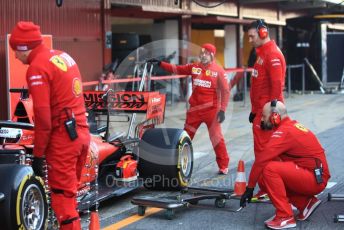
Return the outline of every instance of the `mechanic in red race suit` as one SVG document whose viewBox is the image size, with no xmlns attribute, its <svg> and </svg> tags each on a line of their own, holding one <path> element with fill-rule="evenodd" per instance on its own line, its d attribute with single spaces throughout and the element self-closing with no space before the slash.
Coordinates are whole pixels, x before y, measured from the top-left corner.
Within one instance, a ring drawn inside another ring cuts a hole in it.
<svg viewBox="0 0 344 230">
<path fill-rule="evenodd" d="M 265 146 L 261 156 L 256 158 L 251 170 L 247 187 L 245 192 L 242 196 L 240 202 L 241 207 L 245 206 L 247 201 L 250 202 L 253 195 L 253 190 L 258 180 L 262 189 L 267 192 L 276 210 L 275 215 L 271 218 L 265 221 L 266 226 L 273 229 L 279 229 L 295 227 L 296 223 L 293 214 L 291 204 L 299 210 L 297 220 L 303 221 L 307 219 L 319 205 L 321 201 L 315 196 L 324 190 L 330 177 L 330 174 L 324 150 L 315 135 L 309 130 L 301 124 L 294 120 L 290 119 L 283 103 L 276 100 L 265 104 L 262 116 L 262 131 L 272 130 L 273 134 L 268 142 Z M 277 162 L 276 158 L 280 159 Z"/>
<path fill-rule="evenodd" d="M 225 119 L 225 113 L 230 94 L 229 87 L 224 69 L 215 63 L 214 59 L 216 51 L 216 47 L 211 44 L 207 43 L 202 46 L 199 58 L 200 58 L 200 62 L 192 63 L 184 65 L 175 65 L 154 59 L 149 60 L 149 61 L 158 63 L 160 67 L 169 72 L 179 74 L 192 76 L 192 94 L 189 100 L 190 108 L 187 112 L 185 125 L 184 128 L 192 140 L 200 125 L 204 122 L 207 126 L 209 132 L 209 136 L 213 146 L 216 156 L 216 160 L 220 174 L 228 174 L 229 157 L 221 129 L 221 124 Z"/>
<path fill-rule="evenodd" d="M 36 175 L 43 176 L 42 165 L 43 158 L 46 158 L 48 170 L 48 182 L 51 189 L 51 206 L 54 211 L 60 225 L 60 229 L 69 230 L 81 229 L 76 199 L 77 186 L 81 175 L 81 170 L 85 162 L 90 140 L 89 130 L 86 121 L 84 102 L 81 77 L 77 64 L 68 54 L 62 51 L 52 50 L 46 47 L 42 42 L 42 38 L 39 26 L 31 22 L 19 21 L 12 31 L 10 39 L 10 45 L 15 52 L 16 58 L 20 60 L 23 64 L 29 65 L 26 76 L 29 92 L 33 100 L 34 120 L 34 128 L 35 136 L 33 153 L 34 157 L 32 167 Z"/>
<path fill-rule="evenodd" d="M 253 124 L 252 126 L 254 141 L 254 150 L 255 158 L 259 157 L 265 145 L 273 132 L 265 131 L 265 132 L 260 129 L 261 116 L 263 107 L 266 103 L 276 99 L 283 102 L 284 101 L 283 92 L 285 80 L 286 65 L 284 56 L 274 41 L 270 39 L 266 23 L 260 19 L 251 23 L 248 28 L 248 35 L 249 41 L 256 50 L 256 54 L 257 58 L 253 67 L 254 69 L 251 75 L 251 86 L 250 90 L 251 108 L 251 112 L 249 116 L 249 122 Z M 266 194 L 262 189 L 254 196 L 257 197 Z"/>
</svg>

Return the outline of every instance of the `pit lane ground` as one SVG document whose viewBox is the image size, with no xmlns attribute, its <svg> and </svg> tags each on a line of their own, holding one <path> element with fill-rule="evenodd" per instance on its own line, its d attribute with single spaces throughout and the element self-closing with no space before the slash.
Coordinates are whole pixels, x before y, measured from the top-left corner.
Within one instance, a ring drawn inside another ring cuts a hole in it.
<svg viewBox="0 0 344 230">
<path fill-rule="evenodd" d="M 263 221 L 274 215 L 274 207 L 270 204 L 251 204 L 240 212 L 236 213 L 230 211 L 239 208 L 239 201 L 234 199 L 227 202 L 226 207 L 222 209 L 214 208 L 214 200 L 202 201 L 199 205 L 177 211 L 174 220 L 165 219 L 164 210 L 149 209 L 144 217 L 137 216 L 137 207 L 131 204 L 130 200 L 135 196 L 153 196 L 158 197 L 177 193 L 158 191 L 151 191 L 141 188 L 129 194 L 103 202 L 99 205 L 99 215 L 102 229 L 216 229 L 265 229 Z M 297 229 L 344 229 L 344 223 L 333 223 L 334 214 L 344 214 L 344 202 L 336 201 L 327 202 L 327 192 L 344 193 L 344 95 L 340 94 L 323 95 L 319 94 L 309 94 L 303 95 L 293 94 L 285 100 L 288 112 L 292 119 L 296 119 L 310 129 L 317 135 L 326 151 L 330 169 L 332 176 L 328 187 L 320 196 L 323 202 L 311 217 L 306 221 L 297 223 Z M 253 159 L 253 145 L 251 125 L 248 121 L 248 115 L 251 109 L 248 102 L 244 107 L 242 102 L 235 102 L 231 101 L 226 112 L 226 119 L 222 127 L 230 157 L 230 175 L 217 175 L 217 168 L 213 151 L 209 139 L 206 127 L 202 124 L 195 137 L 193 143 L 195 154 L 192 185 L 226 188 L 233 188 L 236 174 L 237 163 L 239 159 L 245 160 L 246 176 L 248 176 Z M 179 103 L 166 107 L 166 127 L 173 127 L 182 128 L 185 120 L 185 103 Z M 82 215 L 83 229 L 87 229 L 87 215 Z"/>
</svg>

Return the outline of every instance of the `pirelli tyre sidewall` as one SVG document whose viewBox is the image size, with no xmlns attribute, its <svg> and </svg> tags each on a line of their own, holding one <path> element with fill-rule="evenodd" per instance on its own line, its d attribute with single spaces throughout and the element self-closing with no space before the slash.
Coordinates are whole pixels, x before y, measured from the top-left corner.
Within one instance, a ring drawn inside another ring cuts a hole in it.
<svg viewBox="0 0 344 230">
<path fill-rule="evenodd" d="M 143 180 L 145 187 L 149 189 L 158 189 L 173 190 L 180 189 L 187 186 L 191 178 L 193 166 L 193 150 L 191 140 L 187 133 L 183 130 L 170 128 L 156 128 L 152 129 L 146 130 L 139 145 L 139 161 L 138 165 L 139 175 Z"/>
<path fill-rule="evenodd" d="M 46 223 L 48 211 L 47 198 L 45 193 L 42 179 L 33 175 L 32 169 L 28 166 L 8 164 L 0 165 L 0 180 L 1 188 L 0 192 L 4 193 L 5 199 L 0 204 L 0 216 L 1 214 L 0 223 L 1 229 L 38 229 L 36 230 L 46 229 Z"/>
</svg>

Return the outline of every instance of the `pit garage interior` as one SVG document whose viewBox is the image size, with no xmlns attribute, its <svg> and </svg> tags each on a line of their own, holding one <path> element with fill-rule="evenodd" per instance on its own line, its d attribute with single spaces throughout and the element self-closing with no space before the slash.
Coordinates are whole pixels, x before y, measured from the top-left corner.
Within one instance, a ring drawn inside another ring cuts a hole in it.
<svg viewBox="0 0 344 230">
<path fill-rule="evenodd" d="M 0 5 L 4 10 L 0 44 L 0 58 L 1 76 L 7 76 L 8 70 L 6 63 L 6 36 L 18 20 L 31 20 L 40 25 L 44 34 L 49 34 L 53 36 L 53 48 L 64 50 L 72 55 L 78 62 L 84 81 L 97 81 L 102 71 L 103 66 L 111 62 L 127 58 L 128 64 L 122 71 L 126 77 L 132 75 L 136 61 L 143 61 L 145 57 L 168 57 L 172 63 L 183 64 L 194 60 L 198 53 L 197 47 L 205 42 L 214 43 L 217 47 L 216 60 L 226 68 L 233 68 L 246 66 L 251 49 L 244 30 L 245 25 L 258 18 L 262 18 L 269 24 L 271 36 L 281 48 L 287 59 L 287 64 L 300 64 L 304 62 L 302 58 L 294 56 L 300 52 L 306 56 L 325 85 L 337 85 L 341 82 L 343 74 L 343 53 L 336 50 L 342 49 L 344 25 L 343 6 L 342 1 L 338 0 L 315 1 L 295 0 L 187 0 L 166 1 L 146 0 L 64 0 L 62 7 L 56 7 L 56 1 L 37 0 L 33 1 L 17 0 L 13 1 L 3 0 Z M 7 78 L 3 77 L 0 81 L 1 103 L 0 118 L 8 119 L 8 99 Z M 319 90 L 318 83 L 314 78 L 310 70 L 306 66 L 306 90 Z M 293 90 L 301 90 L 300 70 L 293 68 L 291 86 Z M 173 97 L 177 100 L 181 97 L 177 79 Z M 165 81 L 162 91 L 171 92 L 170 82 Z M 153 42 L 161 41 L 158 49 L 154 48 Z M 141 49 L 135 50 L 143 45 L 147 50 Z M 177 41 L 189 41 L 186 44 Z M 161 72 L 157 75 L 166 75 Z M 123 43 L 127 39 L 128 43 Z"/>
<path fill-rule="evenodd" d="M 187 40 L 196 47 L 208 42 L 215 44 L 217 48 L 216 61 L 226 68 L 247 67 L 251 49 L 244 26 L 260 16 L 265 19 L 269 25 L 270 35 L 280 46 L 287 59 L 287 63 L 293 65 L 305 64 L 303 58 L 308 58 L 322 81 L 325 85 L 336 86 L 342 81 L 343 69 L 342 57 L 335 50 L 343 44 L 343 15 L 333 15 L 333 12 L 342 7 L 335 2 L 329 1 L 322 2 L 314 1 L 281 1 L 263 0 L 245 1 L 236 1 L 216 1 L 190 1 L 186 3 L 182 1 L 169 1 L 159 6 L 146 5 L 144 0 L 141 5 L 129 2 L 125 7 L 121 1 L 111 1 L 111 15 L 110 19 L 112 40 L 112 61 L 123 60 L 124 56 L 130 54 L 128 58 L 133 61 L 140 57 L 140 50 L 135 49 L 149 43 L 164 40 L 168 41 L 168 44 L 159 43 L 162 47 L 147 54 L 150 57 L 168 58 L 170 62 L 178 64 L 193 61 L 198 57 L 196 52 L 191 53 L 178 44 L 178 40 Z M 302 90 L 301 69 L 290 69 L 292 90 Z M 305 70 L 306 85 L 304 90 L 319 90 L 319 85 L 310 70 L 306 65 Z M 120 41 L 130 37 L 132 42 L 126 49 Z M 173 96 L 177 99 L 181 98 L 178 82 Z M 170 82 L 165 82 L 166 90 L 171 91 Z M 169 74 L 159 70 L 156 75 L 164 75 Z M 131 53 L 134 49 L 137 53 Z"/>
</svg>

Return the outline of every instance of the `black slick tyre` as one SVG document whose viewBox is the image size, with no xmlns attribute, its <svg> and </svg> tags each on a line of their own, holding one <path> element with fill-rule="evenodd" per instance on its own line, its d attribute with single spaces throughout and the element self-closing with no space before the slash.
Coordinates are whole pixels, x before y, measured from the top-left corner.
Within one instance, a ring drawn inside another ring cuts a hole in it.
<svg viewBox="0 0 344 230">
<path fill-rule="evenodd" d="M 143 178 L 144 186 L 149 189 L 155 189 L 174 190 L 183 188 L 187 186 L 191 178 L 193 166 L 193 150 L 191 140 L 187 133 L 183 130 L 179 129 L 165 128 L 156 128 L 146 130 L 139 145 L 139 161 L 138 168 L 140 177 Z"/>
<path fill-rule="evenodd" d="M 9 165 L 0 165 L 0 171 L 1 175 L 5 175 L 3 173 L 5 170 L 6 174 L 6 176 L 0 178 L 0 184 L 7 185 L 4 186 L 2 191 L 5 196 L 5 200 L 2 201 L 0 207 L 0 214 L 2 217 L 0 223 L 4 229 L 33 229 L 38 230 L 45 229 L 48 211 L 46 195 L 41 178 L 35 177 L 30 166 L 7 164 Z"/>
</svg>

